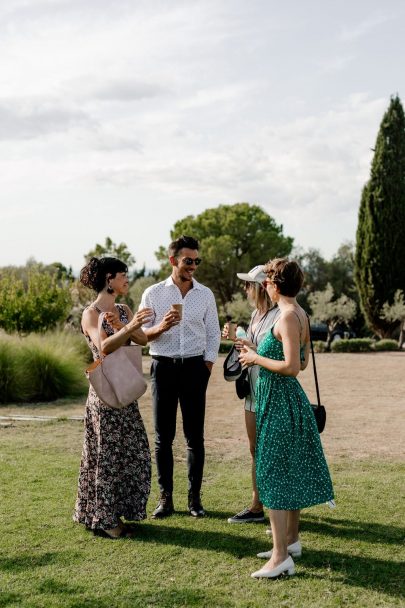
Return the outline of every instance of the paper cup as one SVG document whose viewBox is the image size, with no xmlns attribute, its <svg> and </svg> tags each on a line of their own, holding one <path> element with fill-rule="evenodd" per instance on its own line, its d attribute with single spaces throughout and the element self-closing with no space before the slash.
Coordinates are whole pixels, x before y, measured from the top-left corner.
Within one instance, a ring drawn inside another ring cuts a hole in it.
<svg viewBox="0 0 405 608">
<path fill-rule="evenodd" d="M 236 338 L 236 334 L 237 324 L 235 323 L 230 322 L 228 326 L 228 339 L 233 340 L 237 339 Z"/>
<path fill-rule="evenodd" d="M 183 305 L 181 304 L 172 304 L 171 307 L 171 309 L 178 312 L 180 317 L 180 321 L 182 319 L 182 315 Z"/>
</svg>

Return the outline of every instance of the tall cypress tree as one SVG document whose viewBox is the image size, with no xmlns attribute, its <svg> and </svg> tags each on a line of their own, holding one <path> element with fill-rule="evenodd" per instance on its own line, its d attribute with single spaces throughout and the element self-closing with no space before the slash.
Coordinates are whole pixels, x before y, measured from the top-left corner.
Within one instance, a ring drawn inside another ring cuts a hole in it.
<svg viewBox="0 0 405 608">
<path fill-rule="evenodd" d="M 397 96 L 392 98 L 389 106 L 382 120 L 376 142 L 370 177 L 363 190 L 360 204 L 356 242 L 355 267 L 355 278 L 360 297 L 360 302 L 363 313 L 370 328 L 381 337 L 389 336 L 396 325 L 380 317 L 384 302 L 391 303 L 398 289 L 405 291 L 405 120 L 404 111 L 400 100 Z"/>
</svg>

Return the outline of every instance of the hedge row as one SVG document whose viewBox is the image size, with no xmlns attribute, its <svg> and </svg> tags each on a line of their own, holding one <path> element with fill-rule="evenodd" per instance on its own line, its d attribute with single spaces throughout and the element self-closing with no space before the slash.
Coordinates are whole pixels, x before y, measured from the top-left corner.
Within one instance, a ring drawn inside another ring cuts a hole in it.
<svg viewBox="0 0 405 608">
<path fill-rule="evenodd" d="M 24 337 L 0 335 L 0 403 L 36 402 L 49 401 L 63 397 L 74 397 L 83 395 L 87 392 L 88 384 L 84 371 L 88 361 L 87 347 L 82 336 L 72 334 L 66 332 L 40 335 L 31 335 Z"/>
<path fill-rule="evenodd" d="M 388 339 L 383 339 L 378 341 L 368 338 L 353 338 L 351 339 L 343 339 L 332 342 L 331 347 L 331 351 L 336 353 L 345 352 L 363 352 L 386 351 L 394 351 L 398 350 L 398 344 L 396 340 Z M 320 341 L 313 341 L 315 353 L 327 352 L 326 346 L 326 342 Z M 230 341 L 221 341 L 219 351 L 221 353 L 228 353 L 234 344 Z"/>
<path fill-rule="evenodd" d="M 376 341 L 370 338 L 355 338 L 353 339 L 343 339 L 332 342 L 331 347 L 331 351 L 335 353 L 358 352 L 390 351 L 394 351 L 398 350 L 398 344 L 396 340 L 387 339 Z M 314 341 L 314 349 L 316 353 L 326 352 L 326 342 L 318 341 Z"/>
</svg>

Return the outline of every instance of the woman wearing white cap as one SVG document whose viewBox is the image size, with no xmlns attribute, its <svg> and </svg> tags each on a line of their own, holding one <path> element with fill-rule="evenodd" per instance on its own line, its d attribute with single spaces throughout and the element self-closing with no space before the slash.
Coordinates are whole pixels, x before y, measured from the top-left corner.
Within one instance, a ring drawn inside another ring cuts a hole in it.
<svg viewBox="0 0 405 608">
<path fill-rule="evenodd" d="M 273 307 L 270 299 L 261 282 L 266 279 L 263 265 L 258 265 L 246 273 L 237 273 L 238 278 L 245 281 L 246 294 L 249 301 L 255 307 L 247 331 L 246 339 L 237 339 L 235 345 L 240 351 L 244 345 L 256 350 L 258 345 L 265 336 L 279 315 L 278 307 Z M 253 366 L 248 369 L 248 376 L 250 388 L 250 393 L 245 400 L 245 421 L 252 461 L 252 483 L 253 491 L 251 505 L 228 519 L 228 523 L 252 523 L 265 521 L 263 506 L 260 501 L 256 484 L 255 461 L 256 435 L 255 396 L 255 387 L 259 371 L 259 366 Z M 228 338 L 228 325 L 226 324 L 222 335 Z"/>
</svg>

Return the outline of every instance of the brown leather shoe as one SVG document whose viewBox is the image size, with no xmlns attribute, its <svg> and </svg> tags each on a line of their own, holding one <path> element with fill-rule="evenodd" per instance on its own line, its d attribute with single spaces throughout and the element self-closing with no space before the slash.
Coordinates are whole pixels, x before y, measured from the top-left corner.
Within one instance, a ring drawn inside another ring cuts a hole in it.
<svg viewBox="0 0 405 608">
<path fill-rule="evenodd" d="M 161 492 L 160 499 L 158 504 L 152 515 L 152 518 L 155 519 L 168 517 L 174 513 L 174 507 L 173 503 L 172 494 L 167 492 Z"/>
</svg>

